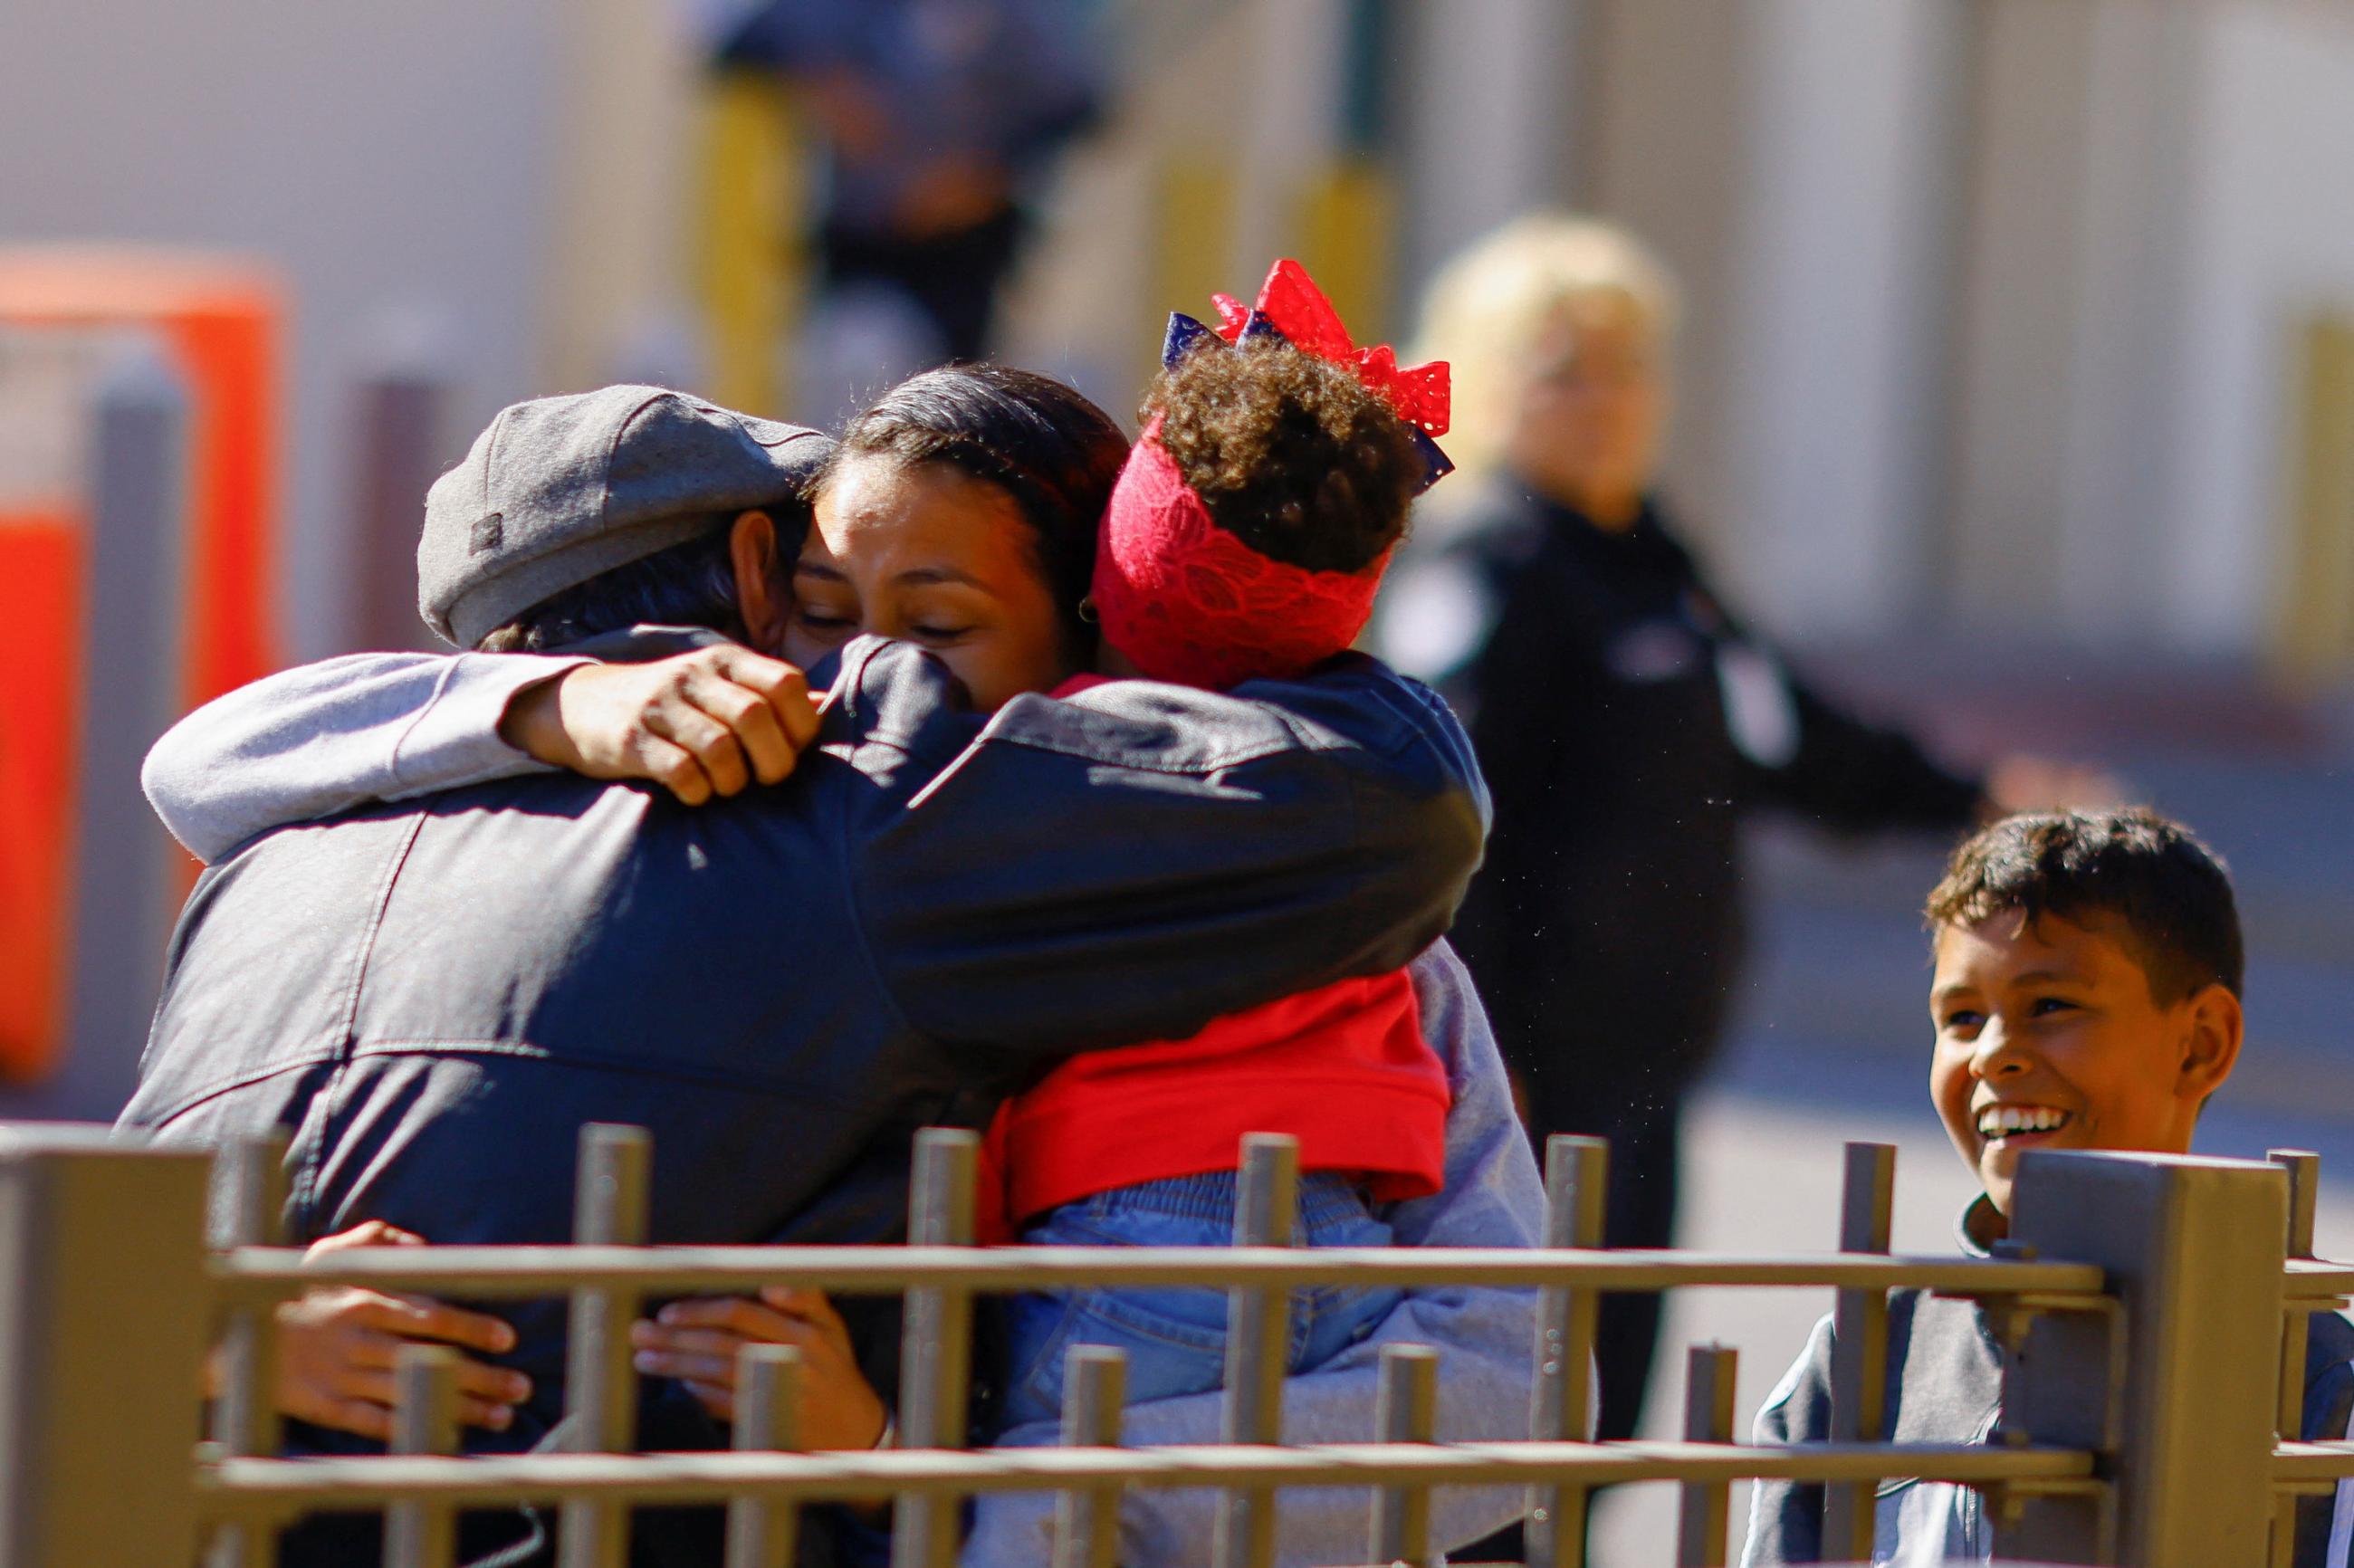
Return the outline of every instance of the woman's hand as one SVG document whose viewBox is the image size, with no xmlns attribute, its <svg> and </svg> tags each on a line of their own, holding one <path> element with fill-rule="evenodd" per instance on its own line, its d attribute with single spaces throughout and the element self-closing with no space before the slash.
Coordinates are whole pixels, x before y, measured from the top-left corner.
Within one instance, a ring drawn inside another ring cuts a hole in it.
<svg viewBox="0 0 2354 1568">
<path fill-rule="evenodd" d="M 857 1365 L 844 1322 L 822 1292 L 769 1286 L 757 1298 L 697 1298 L 673 1303 L 632 1328 L 636 1368 L 641 1373 L 681 1380 L 711 1414 L 723 1421 L 733 1420 L 737 1354 L 747 1343 L 789 1344 L 802 1350 L 801 1430 L 803 1444 L 810 1449 L 867 1449 L 877 1446 L 886 1427 L 886 1411 Z"/>
<path fill-rule="evenodd" d="M 282 1414 L 317 1425 L 381 1440 L 390 1438 L 395 1399 L 394 1360 L 405 1343 L 441 1343 L 493 1355 L 513 1349 L 515 1333 L 505 1321 L 420 1298 L 346 1287 L 317 1287 L 277 1308 L 278 1407 Z M 467 1425 L 502 1431 L 512 1423 L 514 1405 L 528 1396 L 531 1383 L 524 1374 L 461 1356 L 458 1374 L 460 1417 Z M 364 1246 L 423 1245 L 422 1238 L 377 1221 L 314 1242 L 306 1258 Z"/>
<path fill-rule="evenodd" d="M 688 806 L 738 793 L 753 780 L 774 785 L 792 773 L 801 751 L 816 736 L 819 713 L 799 668 L 729 644 L 644 663 L 583 665 L 522 691 L 511 702 L 499 727 L 503 739 L 540 761 L 596 779 L 644 779 L 662 784 Z"/>
</svg>

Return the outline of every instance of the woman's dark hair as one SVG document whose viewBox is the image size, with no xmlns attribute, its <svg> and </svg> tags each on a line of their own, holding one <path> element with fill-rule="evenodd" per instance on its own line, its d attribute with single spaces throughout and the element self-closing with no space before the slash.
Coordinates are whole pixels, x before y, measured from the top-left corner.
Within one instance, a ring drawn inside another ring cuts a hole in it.
<svg viewBox="0 0 2354 1568">
<path fill-rule="evenodd" d="M 1147 397 L 1146 411 L 1162 418 L 1159 440 L 1214 521 L 1262 555 L 1310 570 L 1360 572 L 1402 535 L 1422 467 L 1406 426 L 1384 398 L 1345 366 L 1275 339 L 1246 340 L 1232 352 L 1204 344 L 1158 377 Z"/>
<path fill-rule="evenodd" d="M 928 371 L 898 384 L 850 421 L 818 484 L 822 489 L 844 461 L 880 454 L 911 464 L 938 462 L 1007 493 L 1033 529 L 1035 558 L 1055 603 L 1066 652 L 1076 667 L 1092 664 L 1097 632 L 1081 612 L 1092 580 L 1098 526 L 1128 451 L 1128 439 L 1102 410 L 1073 388 L 1043 375 L 991 364 L 960 364 Z"/>
<path fill-rule="evenodd" d="M 2123 939 L 2140 962 L 2157 1001 L 2170 1006 L 2215 983 L 2241 995 L 2245 963 L 2234 895 L 2225 865 L 2190 830 L 2145 808 L 2112 811 L 2019 814 L 1997 821 L 1962 842 L 1927 902 L 1925 916 L 1932 928 L 1975 924 L 2004 911 L 2019 910 L 2031 923 L 2047 914 L 2081 925 L 2087 916 L 2109 916 L 2123 928 Z"/>
</svg>

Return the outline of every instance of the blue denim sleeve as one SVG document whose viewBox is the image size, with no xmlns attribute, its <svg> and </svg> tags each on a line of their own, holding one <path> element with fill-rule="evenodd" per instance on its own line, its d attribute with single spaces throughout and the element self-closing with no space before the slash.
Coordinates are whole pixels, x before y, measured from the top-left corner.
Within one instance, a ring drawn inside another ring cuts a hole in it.
<svg viewBox="0 0 2354 1568">
<path fill-rule="evenodd" d="M 1287 1443 L 1368 1442 L 1373 1436 L 1379 1357 L 1384 1344 L 1426 1344 L 1440 1351 L 1438 1435 L 1446 1442 L 1524 1437 L 1534 1369 L 1535 1298 L 1533 1291 L 1449 1287 L 1411 1291 L 1372 1336 L 1285 1385 L 1282 1432 Z M 1395 1205 L 1387 1214 L 1400 1245 L 1534 1246 L 1543 1235 L 1543 1185 L 1511 1105 L 1508 1080 L 1469 975 L 1442 942 L 1410 966 L 1428 1041 L 1447 1065 L 1455 1097 L 1447 1122 L 1445 1190 L 1434 1197 Z M 1204 1559 L 1216 1505 L 1214 1493 L 1140 1489 L 1123 1499 L 1119 1560 L 1129 1568 L 1192 1568 Z M 1335 1488 L 1287 1491 L 1278 1513 L 1278 1563 L 1290 1568 L 1362 1559 L 1371 1493 L 1368 1489 Z M 1053 1499 L 1009 1494 L 982 1499 L 962 1562 L 965 1568 L 1011 1568 L 1049 1561 Z M 1126 1412 L 1122 1438 L 1129 1445 L 1198 1445 L 1220 1441 L 1222 1396 L 1209 1393 L 1138 1404 Z M 1433 1497 L 1434 1538 L 1451 1545 L 1476 1540 L 1520 1516 L 1523 1495 L 1515 1489 L 1448 1488 Z M 1040 1423 L 1005 1434 L 1010 1446 L 1052 1445 L 1058 1436 L 1051 1424 Z"/>
</svg>

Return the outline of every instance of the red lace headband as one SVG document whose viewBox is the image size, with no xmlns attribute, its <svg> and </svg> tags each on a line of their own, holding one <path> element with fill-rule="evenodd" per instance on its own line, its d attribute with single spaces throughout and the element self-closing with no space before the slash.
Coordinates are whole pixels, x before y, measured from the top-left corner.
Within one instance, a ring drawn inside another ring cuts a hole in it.
<svg viewBox="0 0 2354 1568">
<path fill-rule="evenodd" d="M 1122 471 L 1103 519 L 1091 593 L 1107 641 L 1148 677 L 1217 689 L 1254 677 L 1293 677 L 1352 644 L 1367 622 L 1390 551 L 1360 572 L 1313 571 L 1264 556 L 1216 524 L 1160 440 L 1158 418 L 1146 429 Z M 1388 345 L 1356 349 L 1330 302 L 1297 261 L 1280 260 L 1272 270 L 1254 307 L 1246 310 L 1229 296 L 1214 296 L 1222 324 L 1215 330 L 1172 313 L 1162 354 L 1165 367 L 1193 351 L 1269 334 L 1353 369 L 1366 385 L 1382 393 L 1407 423 L 1425 461 L 1424 489 L 1452 468 L 1430 437 L 1446 431 L 1448 417 L 1448 366 L 1443 362 L 1401 368 Z"/>
</svg>

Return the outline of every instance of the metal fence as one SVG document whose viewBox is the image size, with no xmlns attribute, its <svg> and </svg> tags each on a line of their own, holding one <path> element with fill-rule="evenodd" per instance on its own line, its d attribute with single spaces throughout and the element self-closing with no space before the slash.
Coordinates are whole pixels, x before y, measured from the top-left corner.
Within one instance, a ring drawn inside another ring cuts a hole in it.
<svg viewBox="0 0 2354 1568">
<path fill-rule="evenodd" d="M 279 1529 L 313 1510 L 384 1510 L 388 1563 L 407 1568 L 452 1563 L 459 1509 L 529 1503 L 559 1509 L 565 1568 L 618 1568 L 632 1506 L 726 1504 L 728 1568 L 790 1563 L 803 1504 L 888 1499 L 896 1568 L 952 1563 L 960 1499 L 994 1490 L 1056 1491 L 1058 1565 L 1111 1564 L 1125 1488 L 1220 1488 L 1224 1502 L 1203 1559 L 1231 1568 L 1268 1564 L 1282 1488 L 1369 1487 L 1368 1562 L 1433 1563 L 1428 1499 L 1434 1488 L 1502 1484 L 1528 1488 L 1536 1563 L 1580 1564 L 1590 1492 L 1613 1482 L 1675 1481 L 1682 1491 L 1677 1564 L 1725 1562 L 1730 1484 L 1748 1477 L 1825 1483 L 1828 1555 L 1869 1556 L 1877 1481 L 1909 1477 L 1980 1488 L 2009 1557 L 2167 1568 L 2257 1568 L 2286 1563 L 2295 1499 L 2354 1476 L 2354 1443 L 2296 1443 L 2306 1312 L 2343 1305 L 2354 1270 L 2309 1259 L 2317 1160 L 2284 1150 L 2267 1163 L 2140 1155 L 2034 1153 L 2024 1161 L 2010 1237 L 1993 1259 L 1888 1256 L 1893 1150 L 1850 1144 L 1839 1253 L 1803 1257 L 1599 1250 L 1606 1149 L 1596 1139 L 1552 1139 L 1543 1249 L 1293 1249 L 1296 1150 L 1283 1138 L 1246 1139 L 1235 1247 L 1152 1249 L 973 1246 L 974 1137 L 936 1130 L 919 1140 L 907 1246 L 645 1246 L 649 1140 L 633 1128 L 584 1128 L 573 1245 L 360 1249 L 315 1259 L 272 1243 L 282 1195 L 276 1143 L 210 1155 L 111 1141 L 101 1128 L 0 1128 L 0 1568 L 268 1564 Z M 568 1452 L 458 1457 L 451 1351 L 404 1351 L 394 1453 L 351 1458 L 279 1459 L 268 1370 L 275 1304 L 328 1283 L 478 1299 L 569 1297 Z M 771 1346 L 745 1351 L 733 1453 L 630 1453 L 635 1392 L 627 1333 L 644 1299 L 780 1284 L 906 1298 L 898 1447 L 878 1452 L 795 1452 L 794 1351 Z M 1044 1287 L 1213 1285 L 1232 1292 L 1224 1445 L 1122 1448 L 1119 1353 L 1075 1351 L 1060 1448 L 966 1450 L 974 1298 Z M 1539 1294 L 1537 1372 L 1526 1441 L 1432 1442 L 1437 1356 L 1416 1346 L 1385 1350 L 1374 1442 L 1284 1447 L 1278 1424 L 1289 1291 L 1325 1284 L 1535 1287 Z M 1681 1441 L 1592 1443 L 1587 1394 L 1597 1292 L 1697 1287 L 1822 1287 L 1835 1291 L 1834 1441 L 1777 1447 L 1732 1440 L 1732 1351 L 1698 1350 Z M 1900 1287 L 1975 1299 L 2005 1352 L 2003 1433 L 1991 1446 L 1888 1442 L 1888 1292 Z M 228 1370 L 206 1435 L 195 1392 L 211 1346 Z"/>
</svg>

